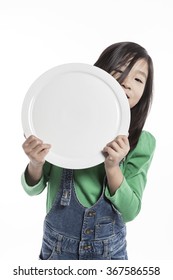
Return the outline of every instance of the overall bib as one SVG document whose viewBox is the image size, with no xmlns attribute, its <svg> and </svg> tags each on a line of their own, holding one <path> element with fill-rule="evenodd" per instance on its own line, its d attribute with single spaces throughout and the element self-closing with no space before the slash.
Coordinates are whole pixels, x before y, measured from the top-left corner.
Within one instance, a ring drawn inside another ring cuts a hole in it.
<svg viewBox="0 0 173 280">
<path fill-rule="evenodd" d="M 76 196 L 73 178 L 73 170 L 69 169 L 63 169 L 60 189 L 57 194 L 55 201 L 51 209 L 46 216 L 44 222 L 44 231 L 41 251 L 39 258 L 42 260 L 114 260 L 122 260 L 127 259 L 126 244 L 126 227 L 119 212 L 114 208 L 104 195 L 105 188 L 105 184 L 103 184 L 103 189 L 102 194 L 97 202 L 89 208 L 82 206 Z"/>
</svg>

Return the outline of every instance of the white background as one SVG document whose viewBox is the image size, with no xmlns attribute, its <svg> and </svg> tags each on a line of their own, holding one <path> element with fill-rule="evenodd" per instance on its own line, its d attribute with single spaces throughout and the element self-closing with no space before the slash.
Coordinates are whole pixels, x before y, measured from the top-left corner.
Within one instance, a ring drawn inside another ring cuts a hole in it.
<svg viewBox="0 0 173 280">
<path fill-rule="evenodd" d="M 24 140 L 21 124 L 21 108 L 24 97 L 29 87 L 38 76 L 47 70 L 62 63 L 79 62 L 94 64 L 101 52 L 110 44 L 121 41 L 133 41 L 139 43 L 147 49 L 153 59 L 155 70 L 155 93 L 153 105 L 145 127 L 157 138 L 157 149 L 149 172 L 147 185 L 143 198 L 143 203 L 141 212 L 135 220 L 127 224 L 128 233 L 127 238 L 129 260 L 172 260 L 173 234 L 172 218 L 173 214 L 172 151 L 173 136 L 172 129 L 173 112 L 172 105 L 172 72 L 173 55 L 172 30 L 173 22 L 171 0 L 85 0 L 25 0 L 0 0 L 0 92 L 1 100 L 0 120 L 1 134 L 0 138 L 1 156 L 1 174 L 0 217 L 1 221 L 0 238 L 1 258 L 6 261 L 15 260 L 37 260 L 41 245 L 42 231 L 42 225 L 46 210 L 46 192 L 36 197 L 30 197 L 23 191 L 20 181 L 20 177 L 28 161 L 21 147 Z"/>
</svg>

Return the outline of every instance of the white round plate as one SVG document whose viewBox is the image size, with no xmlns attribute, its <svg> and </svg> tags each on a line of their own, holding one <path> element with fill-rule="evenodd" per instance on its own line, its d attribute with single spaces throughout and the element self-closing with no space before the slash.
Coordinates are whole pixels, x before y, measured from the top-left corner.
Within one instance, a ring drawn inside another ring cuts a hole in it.
<svg viewBox="0 0 173 280">
<path fill-rule="evenodd" d="M 113 140 L 118 135 L 127 135 L 130 122 L 130 110 L 128 101 L 123 90 L 117 81 L 109 74 L 105 71 L 95 66 L 81 63 L 68 63 L 53 68 L 42 74 L 30 87 L 24 99 L 22 109 L 22 125 L 26 137 L 33 135 L 41 139 L 46 143 L 51 144 L 51 149 L 45 159 L 52 164 L 65 168 L 76 169 L 88 168 L 102 163 L 105 159 L 102 151 L 106 144 Z"/>
</svg>

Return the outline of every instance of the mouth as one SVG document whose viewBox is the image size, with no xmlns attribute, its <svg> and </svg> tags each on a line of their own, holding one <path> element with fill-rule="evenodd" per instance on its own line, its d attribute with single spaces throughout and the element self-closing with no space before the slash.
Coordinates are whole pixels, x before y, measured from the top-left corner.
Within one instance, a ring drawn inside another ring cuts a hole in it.
<svg viewBox="0 0 173 280">
<path fill-rule="evenodd" d="M 125 94 L 128 100 L 129 98 L 130 100 L 130 97 L 127 93 L 125 89 L 123 88 Z"/>
</svg>

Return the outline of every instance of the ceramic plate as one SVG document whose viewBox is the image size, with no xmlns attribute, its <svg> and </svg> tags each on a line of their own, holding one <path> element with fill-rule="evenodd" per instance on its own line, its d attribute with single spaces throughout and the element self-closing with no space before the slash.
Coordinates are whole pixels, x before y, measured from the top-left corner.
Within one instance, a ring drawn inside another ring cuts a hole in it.
<svg viewBox="0 0 173 280">
<path fill-rule="evenodd" d="M 55 165 L 66 168 L 77 169 L 88 168 L 102 163 L 105 159 L 102 153 L 102 151 L 106 144 L 111 141 L 119 134 L 127 135 L 130 122 L 130 110 L 128 101 L 123 90 L 117 81 L 109 74 L 105 71 L 95 66 L 81 63 L 70 63 L 57 66 L 42 74 L 30 87 L 24 99 L 22 109 L 22 125 L 26 138 L 32 134 L 36 136 L 52 146 L 50 151 L 46 158 L 47 161 Z"/>
</svg>

